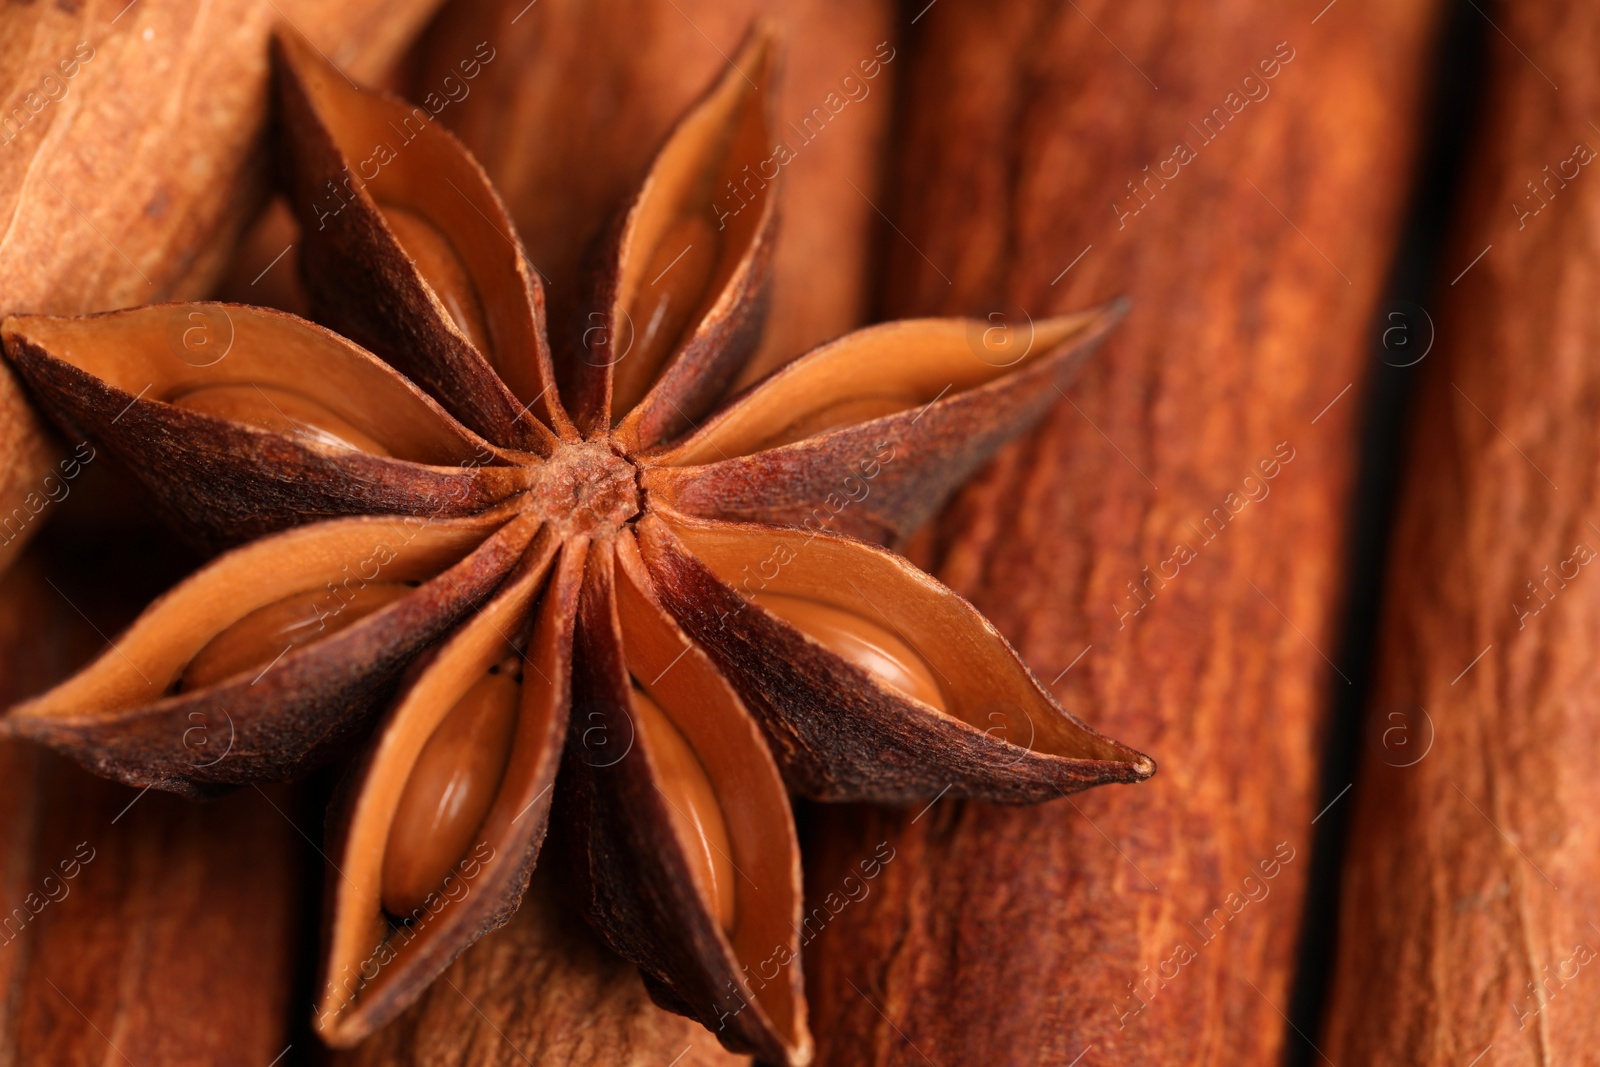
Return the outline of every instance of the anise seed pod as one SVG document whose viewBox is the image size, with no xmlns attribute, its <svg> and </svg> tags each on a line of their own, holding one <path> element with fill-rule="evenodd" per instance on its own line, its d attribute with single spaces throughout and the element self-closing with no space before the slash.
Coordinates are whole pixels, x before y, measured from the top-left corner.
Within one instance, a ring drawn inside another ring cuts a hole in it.
<svg viewBox="0 0 1600 1067">
<path fill-rule="evenodd" d="M 191 539 L 229 550 L 161 599 L 79 676 L 9 712 L 4 725 L 122 781 L 193 794 L 298 773 L 377 720 L 330 816 L 327 956 L 316 1027 L 330 1045 L 352 1045 L 402 1011 L 471 943 L 515 912 L 542 844 L 558 780 L 577 874 L 596 929 L 639 968 L 659 1004 L 701 1020 L 726 1046 L 790 1065 L 812 1057 L 800 965 L 800 858 L 785 786 L 816 799 L 919 803 L 944 795 L 1026 803 L 1153 773 L 1150 759 L 1100 735 L 1059 707 L 995 630 L 964 600 L 893 553 L 855 538 L 902 539 L 1003 442 L 1042 416 L 1070 374 L 1124 312 L 1120 304 L 1037 324 L 1026 345 L 973 321 L 905 322 L 867 329 L 801 357 L 735 398 L 725 396 L 758 337 L 776 183 L 745 178 L 774 141 L 762 108 L 774 67 L 770 34 L 759 30 L 668 140 L 604 253 L 596 327 L 551 353 L 540 283 L 483 171 L 449 134 L 398 99 L 358 89 L 291 35 L 275 47 L 293 202 L 306 238 L 302 264 L 317 313 L 372 349 L 283 313 L 219 304 L 157 306 L 77 319 L 16 317 L 3 324 L 6 352 L 56 420 L 126 459 Z M 202 761 L 186 742 L 198 723 L 214 742 L 226 720 L 232 748 Z"/>
</svg>

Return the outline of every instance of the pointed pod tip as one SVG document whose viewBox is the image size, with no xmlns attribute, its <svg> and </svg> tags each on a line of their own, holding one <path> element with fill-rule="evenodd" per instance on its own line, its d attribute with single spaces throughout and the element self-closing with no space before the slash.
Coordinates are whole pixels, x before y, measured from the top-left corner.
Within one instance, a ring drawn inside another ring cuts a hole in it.
<svg viewBox="0 0 1600 1067">
<path fill-rule="evenodd" d="M 290 71 L 296 78 L 303 79 L 314 77 L 317 72 L 331 70 L 343 75 L 318 47 L 292 24 L 282 20 L 273 27 L 270 40 L 271 55 L 275 64 Z"/>
<path fill-rule="evenodd" d="M 271 39 L 282 47 L 307 48 L 315 48 L 310 39 L 291 22 L 287 20 L 280 20 L 273 27 L 271 33 Z"/>
<path fill-rule="evenodd" d="M 786 31 L 775 16 L 764 14 L 752 21 L 738 50 L 736 60 L 730 65 L 754 85 L 766 87 L 772 83 L 783 52 L 783 44 L 787 37 Z"/>
<path fill-rule="evenodd" d="M 39 314 L 19 313 L 21 314 L 8 314 L 0 319 L 0 338 L 9 346 L 14 340 L 27 337 L 36 332 L 38 324 L 64 321 L 62 317 Z"/>
<path fill-rule="evenodd" d="M 1132 300 L 1125 295 L 1120 295 L 1104 303 L 1061 315 L 1038 319 L 1034 324 L 1035 334 L 1047 352 L 1061 346 L 1069 346 L 1086 355 L 1117 327 L 1132 309 Z"/>
<path fill-rule="evenodd" d="M 746 33 L 743 50 L 750 52 L 760 49 L 769 50 L 777 47 L 785 36 L 785 30 L 778 17 L 769 13 L 764 13 L 752 20 Z"/>
<path fill-rule="evenodd" d="M 269 39 L 270 64 L 274 71 L 273 92 L 280 94 L 284 91 L 283 81 L 299 81 L 304 79 L 309 43 L 294 27 L 285 22 L 280 22 L 274 26 Z"/>
<path fill-rule="evenodd" d="M 306 47 L 306 39 L 290 24 L 284 21 L 280 21 L 272 27 L 269 41 L 271 49 L 282 59 L 291 59 L 296 50 Z"/>
</svg>

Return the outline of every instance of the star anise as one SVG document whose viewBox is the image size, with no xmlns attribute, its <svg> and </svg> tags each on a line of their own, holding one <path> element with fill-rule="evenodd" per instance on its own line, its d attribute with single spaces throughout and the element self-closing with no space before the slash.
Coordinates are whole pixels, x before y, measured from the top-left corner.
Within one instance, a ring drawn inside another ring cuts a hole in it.
<svg viewBox="0 0 1600 1067">
<path fill-rule="evenodd" d="M 982 321 L 903 321 L 862 330 L 801 357 L 727 400 L 759 333 L 776 204 L 769 153 L 772 45 L 760 31 L 672 134 L 607 244 L 594 308 L 552 355 L 542 286 L 485 174 L 423 109 L 355 86 L 293 36 L 275 43 L 287 185 L 304 233 L 301 265 L 321 326 L 269 309 L 204 303 L 145 307 L 80 318 L 12 317 L 3 324 L 6 353 L 63 429 L 123 457 L 192 541 L 225 552 L 159 600 L 81 674 L 9 713 L 5 726 L 126 783 L 198 795 L 239 783 L 292 778 L 371 731 L 329 819 L 330 911 L 318 1030 L 331 1045 L 352 1044 L 411 1004 L 454 957 L 516 910 L 541 846 L 558 780 L 575 875 L 598 932 L 638 966 L 658 1003 L 703 1021 L 727 1046 L 793 1065 L 811 1056 L 800 967 L 801 878 L 788 790 L 823 801 L 928 802 L 943 795 L 1025 803 L 1152 774 L 1151 760 L 1102 736 L 1058 706 L 988 622 L 960 597 L 877 543 L 901 541 L 982 461 L 1050 408 L 1056 389 L 1121 315 L 1118 306 L 1036 323 L 1028 345 Z"/>
</svg>

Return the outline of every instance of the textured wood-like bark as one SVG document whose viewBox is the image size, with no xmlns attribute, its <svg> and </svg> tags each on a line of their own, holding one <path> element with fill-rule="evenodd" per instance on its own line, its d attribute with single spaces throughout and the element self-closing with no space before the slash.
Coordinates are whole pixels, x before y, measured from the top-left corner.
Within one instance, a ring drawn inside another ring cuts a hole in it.
<svg viewBox="0 0 1600 1067">
<path fill-rule="evenodd" d="M 1001 311 L 1010 324 L 1128 293 L 1134 310 L 1037 436 L 1008 452 L 957 503 L 935 540 L 941 575 L 994 620 L 1069 709 L 1161 763 L 1152 782 L 1017 811 L 943 801 L 926 813 L 822 808 L 810 866 L 809 968 L 820 1063 L 1274 1064 L 1280 1057 L 1315 805 L 1317 737 L 1330 684 L 1343 684 L 1319 652 L 1334 652 L 1343 531 L 1370 318 L 1403 201 L 1431 8 L 1426 2 L 1284 8 L 1259 2 L 1167 6 L 1019 3 L 998 9 L 948 0 L 923 13 L 903 60 L 910 111 L 890 215 L 888 314 Z M 1193 156 L 1143 184 L 1183 141 Z"/>
<path fill-rule="evenodd" d="M 289 1042 L 290 994 L 297 934 L 311 918 L 297 913 L 300 838 L 287 822 L 287 793 L 246 790 L 218 803 L 200 806 L 152 791 L 121 815 L 139 793 L 87 775 L 53 756 L 42 755 L 34 810 L 41 814 L 30 877 L 6 906 L 24 906 L 27 893 L 68 892 L 41 912 L 7 950 L 26 969 L 6 1008 L 4 1039 L 18 1063 L 115 1063 L 118 1050 L 132 1062 L 200 1065 L 235 1061 L 269 1063 Z M 64 880 L 62 864 L 86 858 L 76 879 Z"/>
<path fill-rule="evenodd" d="M 302 845 L 286 820 L 287 797 L 248 790 L 216 805 L 199 806 L 158 794 L 145 795 L 90 776 L 38 748 L 11 741 L 0 746 L 0 972 L 0 1063 L 266 1063 L 286 1046 L 292 961 L 299 924 L 296 889 Z M 101 639 L 59 592 L 46 585 L 34 559 L 26 559 L 0 585 L 0 697 L 7 701 L 39 691 L 97 649 Z M 102 607 L 80 597 L 77 602 L 107 623 Z"/>
<path fill-rule="evenodd" d="M 1373 746 L 1360 771 L 1344 881 L 1339 958 L 1323 1047 L 1336 1063 L 1532 1065 L 1594 1063 L 1600 1038 L 1600 982 L 1594 964 L 1600 945 L 1600 826 L 1594 817 L 1600 793 L 1591 765 L 1600 737 L 1596 641 L 1600 634 L 1600 583 L 1589 565 L 1600 545 L 1595 508 L 1600 452 L 1595 423 L 1600 335 L 1600 182 L 1591 171 L 1600 137 L 1590 123 L 1600 102 L 1600 80 L 1591 58 L 1600 40 L 1600 13 L 1582 4 L 1547 3 L 1503 8 L 1496 20 L 1521 53 L 1492 32 L 1487 123 L 1479 138 L 1458 228 L 1443 259 L 1433 315 L 1441 343 L 1428 362 L 1389 577 L 1370 732 L 1400 729 L 1417 747 Z"/>
<path fill-rule="evenodd" d="M 499 189 L 540 272 L 549 282 L 552 307 L 574 306 L 585 246 L 632 194 L 674 123 L 726 67 L 754 17 L 771 16 L 782 40 L 782 82 L 775 112 L 779 132 L 795 149 L 795 159 L 782 167 L 779 235 L 773 259 L 773 302 L 755 368 L 767 368 L 855 327 L 865 313 L 871 288 L 867 238 L 878 217 L 866 197 L 877 198 L 891 86 L 900 65 L 893 59 L 868 80 L 858 66 L 894 35 L 887 0 L 784 0 L 780 3 L 630 0 L 599 5 L 576 0 L 544 0 L 530 8 L 513 0 L 454 0 L 431 27 L 411 85 L 411 96 L 440 91 L 478 42 L 486 39 L 500 54 L 440 116 L 475 153 Z M 823 110 L 827 121 L 812 120 L 810 141 L 798 130 L 815 107 Z"/>
<path fill-rule="evenodd" d="M 70 313 L 149 302 L 177 294 L 199 295 L 210 283 L 229 249 L 226 239 L 258 202 L 265 173 L 258 154 L 267 107 L 267 35 L 278 21 L 292 21 L 356 79 L 372 79 L 384 71 L 434 5 L 433 0 L 350 0 L 269 4 L 246 0 L 127 6 L 114 0 L 94 0 L 82 5 L 17 6 L 6 10 L 0 68 L 8 72 L 0 139 L 9 139 L 0 167 L 0 208 L 11 221 L 0 259 L 7 310 Z M 59 95 L 35 114 L 26 93 Z M 65 79 L 60 63 L 76 59 L 74 76 Z M 26 120 L 11 140 L 18 106 Z"/>
<path fill-rule="evenodd" d="M 266 172 L 258 148 L 267 110 L 267 36 L 276 21 L 292 20 L 357 77 L 373 77 L 389 65 L 437 0 L 286 0 L 279 4 L 244 0 L 128 5 L 122 0 L 91 0 L 87 3 L 7 5 L 0 20 L 0 215 L 7 219 L 0 247 L 0 289 L 4 311 L 79 313 L 204 293 L 220 271 L 234 236 L 260 201 Z M 28 494 L 46 498 L 53 457 L 8 368 L 0 367 L 0 525 L 20 508 L 31 520 L 0 534 L 0 569 L 8 563 L 40 525 Z"/>
</svg>

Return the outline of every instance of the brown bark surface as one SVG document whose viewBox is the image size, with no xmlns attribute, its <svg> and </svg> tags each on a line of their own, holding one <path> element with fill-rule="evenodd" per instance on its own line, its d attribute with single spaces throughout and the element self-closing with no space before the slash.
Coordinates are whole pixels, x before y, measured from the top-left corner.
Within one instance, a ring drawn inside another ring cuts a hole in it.
<svg viewBox="0 0 1600 1067">
<path fill-rule="evenodd" d="M 925 812 L 821 809 L 809 864 L 808 964 L 820 1063 L 1274 1064 L 1280 1059 L 1316 802 L 1319 736 L 1332 684 L 1346 515 L 1371 318 L 1404 201 L 1433 11 L 1428 3 L 1351 2 L 1289 9 L 1258 2 L 1146 7 L 1108 3 L 981 5 L 946 1 L 923 11 L 904 50 L 908 111 L 890 216 L 887 315 L 998 312 L 1025 344 L 1027 319 L 1129 294 L 1135 309 L 1039 433 L 1008 452 L 956 502 L 929 548 L 942 576 L 991 617 L 1069 709 L 1161 762 L 1154 780 L 1021 810 L 941 801 Z M 1162 167 L 1185 142 L 1193 158 Z"/>
<path fill-rule="evenodd" d="M 1403 759 L 1374 748 L 1360 770 L 1344 875 L 1338 961 L 1323 1047 L 1336 1063 L 1526 1065 L 1595 1063 L 1600 1055 L 1600 886 L 1600 826 L 1594 818 L 1600 794 L 1591 765 L 1600 740 L 1596 638 L 1600 631 L 1600 582 L 1589 565 L 1600 545 L 1595 499 L 1600 456 L 1594 416 L 1599 390 L 1600 180 L 1591 172 L 1600 137 L 1592 122 L 1600 103 L 1600 76 L 1591 59 L 1600 39 L 1600 12 L 1585 5 L 1551 3 L 1500 8 L 1496 21 L 1515 47 L 1491 31 L 1487 114 L 1469 165 L 1468 193 L 1442 265 L 1433 315 L 1440 343 L 1427 361 L 1388 582 L 1370 730 L 1405 729 L 1417 747 Z"/>
<path fill-rule="evenodd" d="M 159 793 L 143 794 L 88 775 L 65 761 L 23 742 L 0 746 L 0 1063 L 80 1064 L 118 1062 L 207 1065 L 221 1062 L 268 1063 L 287 1045 L 288 1003 L 300 917 L 297 888 L 304 846 L 287 821 L 285 795 L 247 790 L 216 804 L 199 806 Z M 57 681 L 99 648 L 101 640 L 78 606 L 111 627 L 128 609 L 61 593 L 67 579 L 28 556 L 0 584 L 0 701 L 8 703 Z"/>
<path fill-rule="evenodd" d="M 86 3 L 7 5 L 0 17 L 0 219 L 0 312 L 77 313 L 200 295 L 213 283 L 235 235 L 261 200 L 267 175 L 259 142 L 267 114 L 267 38 L 274 24 L 287 21 L 306 33 L 357 78 L 375 78 L 390 65 L 437 0 L 281 0 L 129 4 L 124 0 L 92 0 Z M 8 367 L 0 365 L 0 570 L 34 534 L 55 457 Z M 29 521 L 2 525 L 15 515 Z"/>
<path fill-rule="evenodd" d="M 269 5 L 245 0 L 128 5 L 125 0 L 94 0 L 88 3 L 8 7 L 0 27 L 0 68 L 8 72 L 4 93 L 7 125 L 0 124 L 0 210 L 9 222 L 0 251 L 0 277 L 7 311 L 74 313 L 197 295 L 207 289 L 230 249 L 227 239 L 259 203 L 266 175 L 259 139 L 267 116 L 268 34 L 281 22 L 297 27 L 356 80 L 374 79 L 385 71 L 435 5 L 436 0 L 297 0 Z M 25 119 L 9 140 L 20 108 Z M 66 61 L 73 61 L 73 77 L 63 77 Z"/>
</svg>

